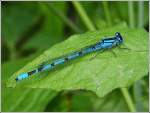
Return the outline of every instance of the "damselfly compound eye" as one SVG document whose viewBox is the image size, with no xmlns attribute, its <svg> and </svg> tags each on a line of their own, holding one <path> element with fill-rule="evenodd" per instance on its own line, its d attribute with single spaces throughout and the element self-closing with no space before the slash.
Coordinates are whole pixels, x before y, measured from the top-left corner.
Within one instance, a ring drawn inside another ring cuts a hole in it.
<svg viewBox="0 0 150 113">
<path fill-rule="evenodd" d="M 116 32 L 115 35 L 119 42 L 123 42 L 123 39 L 120 33 L 118 32 Z"/>
</svg>

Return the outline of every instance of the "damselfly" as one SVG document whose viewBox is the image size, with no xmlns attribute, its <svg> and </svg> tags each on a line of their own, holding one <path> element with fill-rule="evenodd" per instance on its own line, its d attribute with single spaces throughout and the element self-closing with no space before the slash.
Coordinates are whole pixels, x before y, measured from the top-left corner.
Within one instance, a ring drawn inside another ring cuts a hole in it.
<svg viewBox="0 0 150 113">
<path fill-rule="evenodd" d="M 123 39 L 120 33 L 118 32 L 116 32 L 114 37 L 108 38 L 103 39 L 97 43 L 81 49 L 80 51 L 76 51 L 71 53 L 64 57 L 61 57 L 53 61 L 49 64 L 44 65 L 40 65 L 37 69 L 24 73 L 20 74 L 15 80 L 17 81 L 22 80 L 26 78 L 27 78 L 32 75 L 46 70 L 51 69 L 57 66 L 58 65 L 63 64 L 68 61 L 84 55 L 95 51 L 109 49 L 113 47 L 117 46 L 123 43 Z"/>
</svg>

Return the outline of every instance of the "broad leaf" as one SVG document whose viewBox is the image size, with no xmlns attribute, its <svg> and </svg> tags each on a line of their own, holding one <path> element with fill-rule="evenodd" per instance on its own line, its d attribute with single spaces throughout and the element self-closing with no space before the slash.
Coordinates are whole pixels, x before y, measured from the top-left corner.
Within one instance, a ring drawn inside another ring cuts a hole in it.
<svg viewBox="0 0 150 113">
<path fill-rule="evenodd" d="M 63 37 L 64 33 L 63 28 L 64 28 L 64 24 L 60 18 L 61 17 L 56 16 L 51 10 L 42 3 L 38 3 L 40 4 L 35 4 L 39 7 L 38 8 L 43 16 L 44 20 L 42 22 L 42 28 L 38 31 L 36 33 L 28 43 L 26 43 L 24 48 L 29 48 L 33 47 L 36 48 L 34 47 L 41 49 L 41 45 L 43 50 L 43 48 L 45 49 L 46 47 L 46 49 L 54 44 L 55 44 L 63 40 L 64 40 L 64 35 Z M 53 2 L 53 4 L 57 9 L 62 11 L 62 13 L 65 13 L 67 7 L 66 7 L 67 5 L 63 2 Z"/>
<path fill-rule="evenodd" d="M 39 19 L 40 13 L 37 6 L 36 7 L 35 3 L 31 2 L 32 3 L 27 2 L 23 4 L 19 3 L 17 5 L 11 2 L 9 3 L 3 3 L 2 8 L 2 29 L 3 27 L 2 32 L 3 33 L 2 35 L 9 44 L 13 44 L 16 43 L 16 42 L 23 34 L 26 30 L 30 28 L 33 23 L 37 23 L 35 22 Z M 20 10 L 21 9 L 23 10 Z"/>
<path fill-rule="evenodd" d="M 80 111 L 85 112 L 89 111 L 90 112 L 94 112 L 98 111 L 105 112 L 105 111 L 107 112 L 111 111 L 115 112 L 124 111 L 129 111 L 126 109 L 128 109 L 123 97 L 121 94 L 120 90 L 116 90 L 114 91 L 102 98 L 97 97 L 94 93 L 87 91 L 76 91 L 62 94 L 55 97 L 48 105 L 46 111 L 50 111 L 53 112 L 58 111 L 56 112 L 65 111 L 69 111 L 78 112 Z"/>
<path fill-rule="evenodd" d="M 148 33 L 142 29 L 130 29 L 124 26 L 125 25 L 121 25 L 116 27 L 107 29 L 102 31 L 94 31 L 72 36 L 67 40 L 54 46 L 45 52 L 34 60 L 29 63 L 23 68 L 17 72 L 11 77 L 7 83 L 7 87 L 14 87 L 16 86 L 36 88 L 48 88 L 60 91 L 61 90 L 70 89 L 68 90 L 80 89 L 84 89 L 93 91 L 99 96 L 103 96 L 111 91 L 116 88 L 124 87 L 128 87 L 148 73 Z M 16 83 L 15 78 L 21 73 L 31 70 L 45 61 L 49 61 L 54 58 L 71 52 L 77 50 L 86 46 L 97 42 L 103 38 L 109 36 L 114 36 L 114 32 L 120 32 L 124 39 L 124 43 L 121 48 L 117 47 L 110 50 L 104 51 L 103 53 L 97 52 L 89 54 L 75 60 L 71 61 L 52 70 L 46 71 L 31 77 L 30 78 Z M 124 49 L 120 49 L 126 47 L 132 50 Z M 98 54 L 95 58 L 92 57 Z"/>
<path fill-rule="evenodd" d="M 55 16 L 52 11 L 45 7 L 42 3 L 40 4 L 37 2 L 25 2 L 22 4 L 21 4 L 17 2 L 15 4 L 10 2 L 11 3 L 7 3 L 3 4 L 2 11 L 2 28 L 3 26 L 2 36 L 6 42 L 10 45 L 15 45 L 18 40 L 23 40 L 24 43 L 17 43 L 22 45 L 21 48 L 23 45 L 23 49 L 34 48 L 38 48 L 39 50 L 42 45 L 43 49 L 47 48 L 54 44 L 63 40 L 64 40 L 63 33 L 64 35 L 62 28 L 64 27 L 64 23 L 58 18 L 60 17 Z M 65 12 L 65 6 L 66 6 L 63 2 L 58 3 L 53 3 L 58 10 L 61 10 L 64 14 Z"/>
<path fill-rule="evenodd" d="M 4 85 L 5 81 L 7 80 L 9 76 L 17 70 L 24 64 L 30 60 L 32 59 L 30 58 L 27 59 L 14 61 L 13 61 L 5 63 L 2 66 L 2 111 L 8 112 L 17 111 L 23 112 L 24 111 L 43 111 L 48 102 L 49 102 L 56 96 L 57 92 L 51 90 L 41 89 L 22 88 L 6 88 Z"/>
</svg>

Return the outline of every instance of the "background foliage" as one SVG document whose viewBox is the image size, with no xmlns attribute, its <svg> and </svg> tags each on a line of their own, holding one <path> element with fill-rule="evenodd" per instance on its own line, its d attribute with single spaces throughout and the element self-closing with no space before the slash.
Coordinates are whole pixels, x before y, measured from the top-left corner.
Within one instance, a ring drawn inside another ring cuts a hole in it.
<svg viewBox="0 0 150 113">
<path fill-rule="evenodd" d="M 56 79 L 59 82 L 50 84 L 50 88 L 46 85 L 39 82 L 35 83 L 36 80 L 29 79 L 19 87 L 11 88 L 6 87 L 6 82 L 9 85 L 14 85 L 9 78 L 15 77 L 14 73 L 21 69 L 23 71 L 32 68 L 36 65 L 40 64 L 41 62 L 37 57 L 43 54 L 44 51 L 47 50 L 48 56 L 46 60 L 50 60 L 52 56 L 54 57 L 63 52 L 59 47 L 61 44 L 62 50 L 67 42 L 73 48 L 65 51 L 67 52 L 73 49 L 77 49 L 76 44 L 83 47 L 91 43 L 96 42 L 101 36 L 101 38 L 106 35 L 112 35 L 119 30 L 126 37 L 128 37 L 128 41 L 127 46 L 133 49 L 143 50 L 147 49 L 148 32 L 148 2 L 20 2 L 2 2 L 2 111 L 136 111 L 148 111 L 148 70 L 147 51 L 144 54 L 136 52 L 132 53 L 134 57 L 134 61 L 136 61 L 138 66 L 135 66 L 135 62 L 130 62 L 131 66 L 130 68 L 138 68 L 141 73 L 135 70 L 133 81 L 127 79 L 126 81 L 131 83 L 129 89 L 120 88 L 122 89 L 114 89 L 118 87 L 110 87 L 113 83 L 113 79 L 104 84 L 103 93 L 100 89 L 98 93 L 89 89 L 94 87 L 86 86 L 82 89 L 76 88 L 72 86 L 73 81 L 71 81 L 72 73 L 65 75 L 66 79 L 64 86 L 63 83 L 62 78 L 59 74 L 50 80 Z M 99 55 L 98 59 L 105 57 L 114 57 L 108 52 Z M 78 59 L 80 68 L 84 59 L 90 58 L 90 54 L 82 59 Z M 82 79 L 78 85 L 83 86 L 85 84 Z M 23 86 L 29 85 L 36 88 L 34 89 L 28 88 Z M 129 76 L 128 70 L 122 74 Z M 115 50 L 118 55 L 122 53 L 119 49 L 119 51 Z M 92 64 L 96 64 L 96 59 L 94 59 Z M 122 82 L 118 82 L 122 88 L 123 77 Z M 131 54 L 127 54 L 127 58 L 128 60 Z M 48 74 L 48 72 L 41 74 L 44 76 Z M 74 34 L 84 33 L 82 35 L 74 35 Z M 46 88 L 47 89 L 40 89 L 39 86 Z M 78 61 L 73 61 L 72 64 L 74 64 Z M 74 72 L 80 72 L 78 69 Z M 105 78 L 96 78 L 101 80 Z M 104 97 L 104 91 L 107 92 Z M 108 74 L 104 73 L 103 77 Z M 51 73 L 49 77 L 53 75 L 53 73 Z M 61 67 L 68 67 L 66 65 Z M 64 90 L 66 89 L 73 89 L 71 90 Z M 56 52 L 50 52 L 56 50 Z M 90 67 L 84 67 L 88 69 Z M 68 88 L 69 86 L 73 88 Z"/>
</svg>

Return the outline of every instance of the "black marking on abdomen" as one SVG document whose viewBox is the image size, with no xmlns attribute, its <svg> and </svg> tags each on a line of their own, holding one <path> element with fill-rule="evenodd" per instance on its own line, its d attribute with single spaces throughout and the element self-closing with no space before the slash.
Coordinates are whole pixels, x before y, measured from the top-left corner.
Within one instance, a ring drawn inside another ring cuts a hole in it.
<svg viewBox="0 0 150 113">
<path fill-rule="evenodd" d="M 28 75 L 32 75 L 33 74 L 37 71 L 35 70 L 28 72 Z"/>
<path fill-rule="evenodd" d="M 14 79 L 17 81 L 18 81 L 18 78 Z"/>
<path fill-rule="evenodd" d="M 45 67 L 41 66 L 38 68 L 38 72 L 43 71 L 41 70 Z"/>
<path fill-rule="evenodd" d="M 54 66 L 56 65 L 53 63 L 51 63 L 52 68 Z"/>
<path fill-rule="evenodd" d="M 93 46 L 92 49 L 95 49 L 95 46 Z"/>
<path fill-rule="evenodd" d="M 81 50 L 78 54 L 81 56 L 83 54 Z"/>
<path fill-rule="evenodd" d="M 66 56 L 65 61 L 68 61 L 70 59 L 67 57 Z"/>
</svg>

